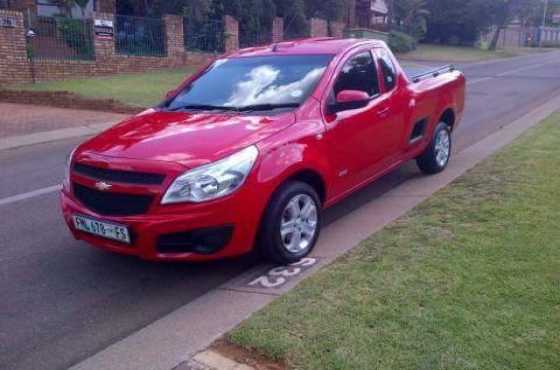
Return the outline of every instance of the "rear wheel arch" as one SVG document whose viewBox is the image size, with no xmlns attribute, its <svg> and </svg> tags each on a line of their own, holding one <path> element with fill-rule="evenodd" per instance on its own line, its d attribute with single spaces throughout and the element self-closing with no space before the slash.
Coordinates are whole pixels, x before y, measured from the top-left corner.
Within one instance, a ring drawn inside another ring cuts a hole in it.
<svg viewBox="0 0 560 370">
<path fill-rule="evenodd" d="M 455 111 L 451 108 L 447 108 L 441 115 L 437 123 L 442 122 L 448 125 L 451 131 L 453 131 L 456 122 L 456 118 Z"/>
</svg>

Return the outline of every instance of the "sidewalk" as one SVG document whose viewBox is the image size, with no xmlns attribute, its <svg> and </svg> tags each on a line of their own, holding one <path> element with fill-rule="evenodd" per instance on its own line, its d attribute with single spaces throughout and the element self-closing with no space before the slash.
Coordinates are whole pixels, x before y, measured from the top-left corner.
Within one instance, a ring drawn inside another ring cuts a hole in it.
<svg viewBox="0 0 560 370">
<path fill-rule="evenodd" d="M 26 105 L 6 103 L 0 103 L 0 140 L 11 137 L 27 135 L 56 130 L 111 123 L 115 123 L 124 119 L 127 115 L 94 111 L 79 110 L 55 108 L 44 106 Z"/>
</svg>

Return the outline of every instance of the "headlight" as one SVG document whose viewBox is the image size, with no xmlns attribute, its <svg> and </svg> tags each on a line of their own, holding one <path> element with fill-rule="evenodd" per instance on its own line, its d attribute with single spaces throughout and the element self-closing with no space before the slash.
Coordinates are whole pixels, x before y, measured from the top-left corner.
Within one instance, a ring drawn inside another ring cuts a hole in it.
<svg viewBox="0 0 560 370">
<path fill-rule="evenodd" d="M 67 157 L 66 162 L 65 175 L 64 184 L 67 185 L 68 185 L 70 180 L 71 166 L 73 158 L 74 155 L 77 149 L 77 147 L 71 151 Z"/>
<path fill-rule="evenodd" d="M 188 171 L 175 179 L 165 194 L 162 200 L 162 204 L 168 204 L 182 202 L 202 202 L 222 197 L 231 194 L 236 190 L 244 183 L 258 156 L 258 150 L 255 146 L 251 146 L 240 151 L 228 157 L 215 162 Z"/>
</svg>

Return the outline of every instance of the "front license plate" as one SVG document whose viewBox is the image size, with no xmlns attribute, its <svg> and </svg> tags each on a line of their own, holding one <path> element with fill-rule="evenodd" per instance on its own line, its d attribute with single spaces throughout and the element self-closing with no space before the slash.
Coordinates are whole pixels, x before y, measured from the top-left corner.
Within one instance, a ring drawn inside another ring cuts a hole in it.
<svg viewBox="0 0 560 370">
<path fill-rule="evenodd" d="M 130 235 L 127 227 L 117 224 L 104 222 L 87 217 L 77 215 L 73 215 L 74 223 L 76 229 L 95 235 L 125 243 L 130 243 Z"/>
</svg>

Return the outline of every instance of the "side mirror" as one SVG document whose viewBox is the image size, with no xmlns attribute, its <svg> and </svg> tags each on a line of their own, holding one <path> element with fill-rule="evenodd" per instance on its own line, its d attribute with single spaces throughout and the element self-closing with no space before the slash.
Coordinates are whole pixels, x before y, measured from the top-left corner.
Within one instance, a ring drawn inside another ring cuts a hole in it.
<svg viewBox="0 0 560 370">
<path fill-rule="evenodd" d="M 371 100 L 369 95 L 365 92 L 357 90 L 343 90 L 336 95 L 336 101 L 328 105 L 329 113 L 333 114 L 342 111 L 362 108 L 366 106 Z"/>
</svg>

